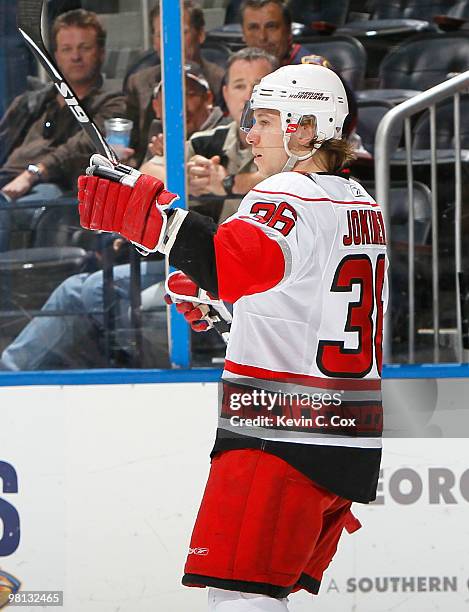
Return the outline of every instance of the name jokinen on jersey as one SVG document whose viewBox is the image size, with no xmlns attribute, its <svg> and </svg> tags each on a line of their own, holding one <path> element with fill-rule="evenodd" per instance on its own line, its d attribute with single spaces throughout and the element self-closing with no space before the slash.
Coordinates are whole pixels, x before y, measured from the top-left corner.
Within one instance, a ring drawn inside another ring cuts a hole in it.
<svg viewBox="0 0 469 612">
<path fill-rule="evenodd" d="M 374 200 L 358 183 L 340 174 L 284 172 L 264 180 L 244 198 L 237 213 L 219 226 L 206 217 L 190 212 L 184 219 L 170 253 L 171 264 L 184 270 L 206 290 L 233 304 L 233 320 L 223 376 L 219 423 L 213 452 L 243 448 L 263 449 L 280 457 L 330 491 L 352 500 L 366 502 L 375 499 L 381 453 L 382 414 L 380 382 L 382 351 L 383 313 L 386 301 L 386 238 L 382 213 Z"/>
</svg>

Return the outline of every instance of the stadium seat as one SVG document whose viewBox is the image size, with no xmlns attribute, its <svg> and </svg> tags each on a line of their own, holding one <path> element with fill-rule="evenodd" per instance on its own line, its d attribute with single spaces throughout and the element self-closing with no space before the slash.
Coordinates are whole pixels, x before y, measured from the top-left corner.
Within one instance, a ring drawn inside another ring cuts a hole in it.
<svg viewBox="0 0 469 612">
<path fill-rule="evenodd" d="M 226 45 L 220 42 L 216 42 L 208 40 L 204 42 L 203 46 L 201 48 L 201 53 L 203 58 L 208 61 L 215 63 L 220 66 L 225 67 L 231 53 L 230 48 Z"/>
<path fill-rule="evenodd" d="M 84 249 L 77 247 L 49 247 L 21 249 L 0 253 L 0 286 L 1 290 L 0 305 L 0 326 L 1 330 L 0 339 L 1 350 L 6 347 L 28 322 L 32 317 L 39 313 L 40 309 L 51 293 L 60 283 L 71 275 L 81 271 L 87 255 Z M 56 313 L 61 316 L 68 313 Z"/>
<path fill-rule="evenodd" d="M 225 25 L 236 23 L 240 23 L 241 21 L 240 8 L 241 4 L 241 0 L 229 0 L 226 8 L 225 17 L 225 22 L 224 20 Z"/>
<path fill-rule="evenodd" d="M 463 0 L 453 5 L 445 14 L 433 16 L 433 20 L 438 26 L 441 31 L 451 31 L 458 30 L 469 21 L 469 0 Z"/>
<path fill-rule="evenodd" d="M 21 303 L 21 310 L 39 308 L 55 287 L 71 274 L 81 271 L 88 262 L 87 250 L 96 250 L 96 238 L 91 235 L 80 227 L 75 197 L 63 197 L 55 201 L 53 206 L 39 206 L 33 209 L 23 207 L 25 213 L 29 212 L 28 216 L 30 227 L 25 234 L 22 248 L 15 248 L 0 254 L 0 275 L 9 280 L 11 291 L 7 290 L 2 303 L 13 300 L 14 304 Z M 34 282 L 31 281 L 30 275 L 34 275 Z M 22 243 L 16 238 L 15 243 Z"/>
<path fill-rule="evenodd" d="M 206 31 L 223 25 L 225 18 L 225 7 L 211 7 L 209 8 L 203 8 L 203 11 Z"/>
<path fill-rule="evenodd" d="M 318 36 L 313 38 L 301 39 L 301 44 L 308 49 L 314 54 L 326 57 L 341 75 L 354 90 L 359 89 L 363 86 L 366 69 L 366 53 L 362 44 L 355 38 L 348 36 L 339 36 L 334 35 L 326 37 Z"/>
<path fill-rule="evenodd" d="M 207 9 L 218 8 L 225 8 L 228 2 L 228 0 L 201 0 L 199 3 L 203 10 Z"/>
<path fill-rule="evenodd" d="M 380 86 L 384 88 L 400 88 L 425 90 L 447 79 L 452 75 L 469 69 L 469 36 L 461 31 L 451 33 L 430 33 L 419 36 L 406 41 L 388 54 L 380 69 Z"/>
<path fill-rule="evenodd" d="M 374 157 L 374 146 L 377 127 L 384 116 L 389 110 L 393 108 L 393 104 L 387 101 L 367 101 L 365 102 L 358 102 L 358 118 L 356 131 L 359 136 L 365 149 Z M 393 149 L 397 148 L 400 141 L 401 135 L 400 131 L 395 136 L 395 141 L 393 141 Z"/>
<path fill-rule="evenodd" d="M 391 183 L 390 194 L 391 217 L 392 229 L 392 241 L 407 243 L 408 239 L 408 227 L 409 207 L 408 186 L 407 182 L 396 181 Z M 414 224 L 415 240 L 416 244 L 421 245 L 426 244 L 429 238 L 431 226 L 431 193 L 429 188 L 424 184 L 414 180 L 413 187 Z"/>
<path fill-rule="evenodd" d="M 346 20 L 349 8 L 350 0 L 290 0 L 289 6 L 293 21 L 309 25 L 313 22 L 326 22 L 335 28 L 344 24 Z M 241 15 L 240 11 L 242 0 L 230 0 L 227 5 L 225 17 L 225 24 L 237 23 L 241 23 Z"/>
<path fill-rule="evenodd" d="M 350 22 L 337 29 L 337 33 L 350 35 L 359 38 L 365 38 L 388 37 L 393 36 L 402 39 L 403 37 L 412 35 L 429 30 L 431 26 L 428 21 L 412 19 L 385 19 L 381 20 L 370 20 L 366 21 Z"/>
<path fill-rule="evenodd" d="M 453 149 L 455 144 L 454 131 L 454 104 L 453 99 L 450 99 L 436 106 L 436 145 L 438 149 Z M 430 149 L 430 116 L 427 110 L 419 119 L 416 123 L 413 129 L 413 147 L 416 149 Z M 469 95 L 460 95 L 460 106 L 461 124 L 460 128 L 461 146 L 464 149 L 469 149 L 469 123 L 466 118 L 469 116 Z"/>
<path fill-rule="evenodd" d="M 362 21 L 348 22 L 341 28 L 341 32 L 359 36 L 365 35 L 372 36 L 387 35 L 392 31 L 403 35 L 420 32 L 431 28 L 431 20 L 434 15 L 445 14 L 454 4 L 454 0 L 375 0 L 373 10 L 368 21 Z"/>
<path fill-rule="evenodd" d="M 444 12 L 449 9 L 454 5 L 454 0 L 374 0 L 374 9 L 372 15 L 372 19 L 378 19 L 382 20 L 389 19 L 414 19 L 427 20 L 436 14 Z"/>
<path fill-rule="evenodd" d="M 139 48 L 121 47 L 122 48 L 107 49 L 104 63 L 102 71 L 106 78 L 114 80 L 116 83 L 123 80 L 130 66 L 134 64 L 143 54 L 143 49 Z"/>
<path fill-rule="evenodd" d="M 362 21 L 350 21 L 338 29 L 335 33 L 352 35 L 360 39 L 364 44 L 368 54 L 368 69 L 367 78 L 372 79 L 377 77 L 379 66 L 383 58 L 389 50 L 410 36 L 430 30 L 436 30 L 436 25 L 432 23 L 433 15 L 444 13 L 454 4 L 454 0 L 375 0 L 373 4 L 373 10 L 370 15 L 371 19 Z"/>
<path fill-rule="evenodd" d="M 469 38 L 465 32 L 456 32 L 444 33 L 437 32 L 423 34 L 410 38 L 388 53 L 381 63 L 379 71 L 379 89 L 366 90 L 360 93 L 359 99 L 364 100 L 389 99 L 401 101 L 420 91 L 425 90 L 459 73 L 469 69 Z M 398 100 L 400 93 L 402 100 Z"/>
<path fill-rule="evenodd" d="M 98 3 L 94 0 L 81 0 L 81 2 L 77 2 L 83 9 L 93 11 L 101 15 L 103 13 L 113 13 L 124 10 L 126 9 L 122 6 L 119 6 L 119 3 L 114 0 L 102 0 Z"/>
<path fill-rule="evenodd" d="M 290 0 L 289 5 L 293 20 L 314 27 L 314 22 L 324 22 L 336 27 L 343 26 L 346 21 L 350 3 L 349 0 Z"/>
<path fill-rule="evenodd" d="M 231 51 L 235 51 L 245 46 L 243 40 L 242 32 L 240 23 L 236 22 L 226 24 L 217 28 L 212 29 L 207 32 L 206 41 L 204 44 L 218 42 L 229 47 Z"/>
<path fill-rule="evenodd" d="M 209 30 L 207 33 L 206 43 L 218 42 L 228 46 L 231 51 L 236 51 L 246 46 L 243 39 L 241 24 L 238 21 L 233 23 L 228 23 L 222 26 Z M 292 35 L 295 42 L 302 42 L 309 39 L 318 34 L 303 23 L 293 22 L 291 28 Z"/>
<path fill-rule="evenodd" d="M 122 46 L 129 47 L 135 49 L 142 47 L 142 16 L 139 12 L 129 11 L 130 12 L 112 13 L 105 13 L 99 15 L 100 20 L 107 31 L 107 47 L 110 49 L 118 49 Z"/>
<path fill-rule="evenodd" d="M 102 238 L 84 230 L 80 226 L 75 197 L 62 197 L 51 205 L 44 205 L 35 209 L 28 244 L 23 247 L 0 253 L 0 351 L 8 345 L 34 316 L 41 314 L 40 309 L 53 291 L 65 280 L 71 276 L 80 272 L 93 272 L 99 268 L 95 253 Z M 103 367 L 110 364 L 107 360 L 110 356 L 100 347 L 95 347 L 89 337 L 86 347 L 86 359 L 82 355 L 83 363 L 90 364 L 90 359 Z M 51 355 L 51 359 L 57 367 L 80 367 L 80 356 L 73 358 L 70 362 L 66 354 Z M 57 311 L 47 315 L 61 317 L 75 314 L 67 311 Z"/>
<path fill-rule="evenodd" d="M 407 89 L 397 89 L 392 88 L 388 89 L 367 89 L 355 92 L 356 96 L 358 102 L 387 102 L 394 106 L 403 102 L 421 92 L 421 90 Z"/>
<path fill-rule="evenodd" d="M 79 216 L 76 204 L 76 197 L 71 195 L 68 197 L 64 197 L 58 200 L 56 205 L 53 206 L 47 205 L 35 210 L 35 217 L 32 223 L 32 230 L 31 247 L 37 248 L 50 247 L 70 247 L 79 248 L 89 251 L 96 249 L 97 239 L 96 235 L 82 228 L 79 221 Z"/>
<path fill-rule="evenodd" d="M 469 19 L 469 0 L 461 0 L 463 1 L 456 2 L 445 14 L 451 17 L 455 18 L 459 18 L 465 20 Z"/>
</svg>

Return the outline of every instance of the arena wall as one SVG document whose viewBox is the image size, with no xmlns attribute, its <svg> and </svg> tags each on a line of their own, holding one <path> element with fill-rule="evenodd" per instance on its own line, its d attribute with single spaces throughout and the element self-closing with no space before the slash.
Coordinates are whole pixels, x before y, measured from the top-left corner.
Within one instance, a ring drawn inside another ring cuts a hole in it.
<svg viewBox="0 0 469 612">
<path fill-rule="evenodd" d="M 182 587 L 180 581 L 192 525 L 209 468 L 209 456 L 216 421 L 217 385 L 213 382 L 174 382 L 137 384 L 126 382 L 126 373 L 114 373 L 121 384 L 90 384 L 90 372 L 77 377 L 76 384 L 27 385 L 0 387 L 1 422 L 0 433 L 0 569 L 17 577 L 26 591 L 63 590 L 66 612 L 178 612 L 189 609 L 193 612 L 205 611 L 206 592 Z M 469 604 L 469 569 L 467 546 L 469 539 L 469 455 L 463 429 L 458 437 L 444 437 L 448 406 L 468 408 L 469 376 L 455 379 L 385 379 L 385 403 L 407 403 L 405 398 L 422 397 L 422 388 L 434 389 L 423 398 L 432 415 L 419 420 L 430 437 L 386 438 L 382 473 L 376 504 L 353 506 L 364 527 L 353 535 L 344 534 L 336 559 L 324 578 L 319 602 L 305 593 L 291 596 L 293 612 L 305 610 L 379 612 L 396 608 L 401 612 L 466 611 Z M 198 377 L 214 381 L 214 372 Z M 423 403 L 416 411 L 421 415 L 426 409 Z"/>
</svg>

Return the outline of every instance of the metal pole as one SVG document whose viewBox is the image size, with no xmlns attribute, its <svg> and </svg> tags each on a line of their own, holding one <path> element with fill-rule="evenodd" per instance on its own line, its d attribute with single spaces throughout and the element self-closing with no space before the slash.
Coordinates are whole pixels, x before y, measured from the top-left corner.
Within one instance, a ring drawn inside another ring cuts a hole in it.
<svg viewBox="0 0 469 612">
<path fill-rule="evenodd" d="M 104 341 L 104 349 L 107 362 L 110 367 L 114 367 L 116 362 L 115 347 L 115 293 L 113 267 L 114 263 L 113 250 L 111 245 L 106 245 L 105 235 L 101 233 L 98 237 L 101 248 L 102 256 L 103 282 L 103 297 Z"/>
<path fill-rule="evenodd" d="M 132 364 L 134 368 L 142 368 L 143 352 L 142 325 L 141 296 L 141 257 L 135 249 L 131 247 L 129 264 L 130 266 L 130 313 L 131 327 L 133 336 L 132 359 Z"/>
<path fill-rule="evenodd" d="M 438 257 L 439 253 L 438 234 L 438 208 L 437 165 L 436 130 L 436 110 L 434 104 L 430 106 L 430 137 L 431 159 L 431 190 L 432 212 L 432 292 L 434 343 L 434 362 L 439 363 L 439 342 L 440 338 L 439 319 L 439 264 Z"/>
<path fill-rule="evenodd" d="M 405 136 L 406 158 L 408 189 L 408 312 L 408 357 L 409 363 L 415 363 L 415 247 L 414 224 L 415 213 L 414 204 L 413 174 L 412 163 L 412 148 L 411 123 L 410 118 L 406 118 L 405 123 Z"/>
<path fill-rule="evenodd" d="M 47 2 L 43 2 L 42 8 L 41 23 L 42 38 L 47 49 L 49 48 L 49 37 L 48 14 L 48 9 Z M 42 64 L 38 61 L 38 75 L 39 79 L 43 82 L 48 82 L 48 76 L 46 71 Z"/>
<path fill-rule="evenodd" d="M 390 149 L 389 138 L 386 138 L 387 131 L 386 130 L 387 126 L 385 122 L 388 113 L 379 124 L 375 141 L 375 169 L 376 199 L 382 208 L 383 218 L 385 223 L 387 244 L 390 251 L 391 239 L 390 191 Z M 386 312 L 384 316 L 383 329 L 383 363 L 392 363 L 392 284 L 391 280 L 392 274 L 392 267 L 390 265 L 388 281 L 388 303 Z M 388 252 L 388 258 L 391 264 L 390 252 Z"/>
<path fill-rule="evenodd" d="M 141 0 L 142 20 L 142 27 L 143 41 L 144 49 L 149 49 L 151 46 L 150 25 L 149 20 L 149 14 L 150 12 L 148 0 Z"/>
<path fill-rule="evenodd" d="M 454 96 L 454 131 L 455 153 L 455 272 L 456 298 L 456 321 L 457 333 L 456 337 L 457 347 L 457 357 L 459 362 L 463 361 L 462 321 L 460 275 L 462 272 L 462 238 L 461 234 L 462 214 L 462 181 L 461 158 L 461 137 L 460 96 L 458 92 Z"/>
<path fill-rule="evenodd" d="M 469 84 L 469 71 L 466 71 L 423 92 L 393 108 L 383 117 L 377 129 L 375 141 L 375 169 L 376 197 L 382 208 L 388 236 L 388 244 L 391 243 L 389 204 L 390 162 L 390 137 L 392 129 L 396 127 L 402 119 L 409 117 L 447 98 L 456 92 L 465 89 Z M 388 308 L 384 323 L 383 361 L 391 361 L 391 335 L 390 308 Z M 437 253 L 437 239 L 438 235 L 436 208 L 436 189 L 432 189 L 432 217 L 434 226 L 432 231 L 435 256 Z M 436 149 L 432 155 L 432 167 L 436 169 Z M 435 327 L 435 343 L 439 334 L 438 321 Z M 434 289 L 434 294 L 438 301 L 438 296 Z M 439 316 L 438 307 L 435 311 Z M 436 170 L 433 176 L 436 180 Z M 390 301 L 392 291 L 390 287 Z M 439 278 L 435 278 L 436 284 Z"/>
</svg>

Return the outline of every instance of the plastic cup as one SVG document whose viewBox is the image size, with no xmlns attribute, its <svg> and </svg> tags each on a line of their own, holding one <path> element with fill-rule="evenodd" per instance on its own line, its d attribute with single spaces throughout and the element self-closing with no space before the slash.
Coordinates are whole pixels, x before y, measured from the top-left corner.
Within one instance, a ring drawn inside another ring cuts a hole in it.
<svg viewBox="0 0 469 612">
<path fill-rule="evenodd" d="M 130 137 L 133 125 L 131 120 L 124 118 L 110 118 L 105 121 L 106 142 L 110 145 L 115 145 L 124 147 L 128 147 L 130 143 Z"/>
</svg>

